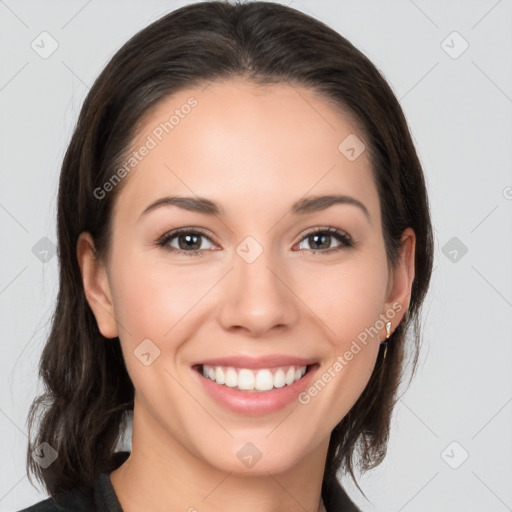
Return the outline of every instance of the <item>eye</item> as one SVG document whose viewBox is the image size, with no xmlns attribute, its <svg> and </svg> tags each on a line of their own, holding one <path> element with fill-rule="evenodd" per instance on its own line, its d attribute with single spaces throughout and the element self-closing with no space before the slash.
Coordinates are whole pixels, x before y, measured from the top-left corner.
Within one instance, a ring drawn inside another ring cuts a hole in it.
<svg viewBox="0 0 512 512">
<path fill-rule="evenodd" d="M 314 247 L 310 249 L 308 249 L 314 253 L 319 252 L 324 254 L 342 250 L 344 248 L 354 246 L 350 236 L 341 230 L 334 228 L 315 228 L 315 229 L 306 234 L 306 236 L 302 238 L 301 245 L 305 240 Z M 339 242 L 339 245 L 330 248 L 333 239 Z M 300 248 L 301 252 L 305 248 Z"/>
<path fill-rule="evenodd" d="M 202 242 L 204 239 L 213 244 L 210 238 L 198 228 L 181 228 L 172 231 L 165 234 L 157 241 L 157 245 L 169 251 L 190 256 L 202 256 L 205 249 Z M 315 228 L 307 233 L 302 239 L 299 245 L 306 242 L 314 246 L 310 249 L 298 248 L 302 251 L 307 250 L 315 254 L 319 252 L 323 254 L 339 251 L 347 247 L 353 247 L 354 243 L 349 235 L 339 229 L 326 227 L 328 228 Z M 330 247 L 333 240 L 338 242 L 338 246 Z"/>
<path fill-rule="evenodd" d="M 188 228 L 181 228 L 165 234 L 158 240 L 157 244 L 167 250 L 190 256 L 201 256 L 204 249 L 205 249 L 202 243 L 202 239 L 206 239 L 211 242 L 210 238 L 200 230 Z M 177 244 L 177 247 L 171 244 Z"/>
</svg>

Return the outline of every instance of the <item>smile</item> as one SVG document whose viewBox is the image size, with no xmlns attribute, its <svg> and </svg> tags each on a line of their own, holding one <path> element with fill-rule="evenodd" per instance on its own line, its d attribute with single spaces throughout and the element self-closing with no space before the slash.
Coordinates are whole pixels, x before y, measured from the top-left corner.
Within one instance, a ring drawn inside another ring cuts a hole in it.
<svg viewBox="0 0 512 512">
<path fill-rule="evenodd" d="M 203 376 L 208 378 L 218 384 L 245 391 L 265 392 L 272 389 L 290 385 L 299 380 L 304 376 L 307 370 L 307 366 L 286 366 L 275 368 L 266 368 L 254 370 L 243 368 L 202 365 L 202 370 Z"/>
<path fill-rule="evenodd" d="M 206 396 L 224 409 L 247 416 L 259 416 L 274 413 L 297 402 L 298 395 L 310 386 L 313 379 L 320 366 L 316 363 L 305 366 L 294 365 L 271 368 L 255 368 L 251 369 L 240 367 L 199 364 L 193 365 L 193 373 L 199 380 L 198 384 L 205 392 Z"/>
</svg>

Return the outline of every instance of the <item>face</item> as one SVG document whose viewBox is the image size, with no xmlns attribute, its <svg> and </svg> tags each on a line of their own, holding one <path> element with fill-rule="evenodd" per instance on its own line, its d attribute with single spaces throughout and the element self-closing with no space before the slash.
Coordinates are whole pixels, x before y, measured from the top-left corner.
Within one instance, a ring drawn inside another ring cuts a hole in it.
<svg viewBox="0 0 512 512">
<path fill-rule="evenodd" d="M 87 264 L 86 249 L 79 251 L 87 296 L 103 336 L 120 338 L 128 372 L 136 388 L 134 428 L 146 434 L 146 449 L 163 450 L 174 445 L 203 462 L 224 471 L 276 472 L 286 470 L 320 448 L 326 449 L 331 431 L 360 396 L 374 368 L 380 341 L 385 338 L 385 322 L 391 320 L 393 330 L 406 312 L 412 279 L 413 241 L 396 271 L 388 268 L 382 232 L 379 199 L 366 150 L 358 156 L 363 138 L 343 115 L 310 89 L 280 83 L 261 87 L 239 80 L 212 83 L 205 89 L 185 89 L 162 102 L 144 119 L 132 148 L 138 151 L 137 165 L 126 174 L 113 214 L 113 240 L 106 270 Z M 262 454 L 252 469 L 241 463 L 243 457 Z M 342 196 L 337 201 L 317 200 L 322 196 Z M 189 202 L 160 199 L 177 197 L 189 198 Z"/>
</svg>

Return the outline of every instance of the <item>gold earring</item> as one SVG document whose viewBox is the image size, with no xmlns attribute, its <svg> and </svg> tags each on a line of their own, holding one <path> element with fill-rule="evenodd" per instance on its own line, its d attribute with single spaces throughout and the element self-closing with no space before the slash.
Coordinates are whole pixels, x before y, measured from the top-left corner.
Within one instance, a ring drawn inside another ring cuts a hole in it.
<svg viewBox="0 0 512 512">
<path fill-rule="evenodd" d="M 386 324 L 386 338 L 381 343 L 381 345 L 384 345 L 384 349 L 383 360 L 384 362 L 386 357 L 387 352 L 388 340 L 390 338 L 391 334 L 391 325 L 392 327 L 391 321 L 388 321 Z"/>
</svg>

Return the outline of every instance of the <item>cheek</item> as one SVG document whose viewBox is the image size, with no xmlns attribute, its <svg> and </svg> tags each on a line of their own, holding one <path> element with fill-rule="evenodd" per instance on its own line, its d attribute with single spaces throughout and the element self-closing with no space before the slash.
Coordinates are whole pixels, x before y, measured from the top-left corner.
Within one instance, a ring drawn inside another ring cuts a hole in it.
<svg viewBox="0 0 512 512">
<path fill-rule="evenodd" d="M 375 282 L 372 287 L 371 275 L 367 275 L 367 282 L 353 277 L 353 281 L 348 277 L 335 282 L 338 286 L 336 293 L 332 293 L 327 297 L 319 297 L 317 312 L 323 307 L 322 319 L 327 326 L 324 331 L 329 344 L 325 346 L 323 363 L 310 387 L 299 398 L 299 402 L 309 408 L 312 416 L 325 418 L 325 428 L 332 430 L 350 410 L 364 390 L 373 372 L 379 349 L 382 331 L 379 316 L 381 314 L 382 302 L 381 294 L 375 291 Z"/>
<path fill-rule="evenodd" d="M 298 294 L 303 299 L 305 304 L 322 320 L 326 327 L 326 335 L 338 349 L 345 350 L 346 345 L 370 328 L 375 326 L 383 310 L 387 285 L 387 269 L 386 260 L 377 253 L 368 252 L 360 257 L 355 257 L 349 262 L 326 268 L 310 268 L 299 281 L 303 283 Z M 376 333 L 371 329 L 372 334 Z"/>
<path fill-rule="evenodd" d="M 303 403 L 315 403 L 320 410 L 319 414 L 330 419 L 333 428 L 353 405 L 364 389 L 373 371 L 383 332 L 384 323 L 381 317 L 387 285 L 387 261 L 378 251 L 368 251 L 364 254 L 360 254 L 345 265 L 332 266 L 326 273 L 326 269 L 309 272 L 299 294 L 304 301 L 320 320 L 317 324 L 323 326 L 325 338 L 329 343 L 325 352 L 325 362 L 314 383 L 303 398 Z"/>
<path fill-rule="evenodd" d="M 116 318 L 124 328 L 120 328 L 123 343 L 134 347 L 147 338 L 152 339 L 162 350 L 164 344 L 171 344 L 185 323 L 180 321 L 188 317 L 204 296 L 215 283 L 217 278 L 214 270 L 209 267 L 166 264 L 165 258 L 152 256 L 134 251 L 131 256 L 127 250 L 124 258 L 119 258 L 113 274 L 113 296 Z"/>
</svg>

